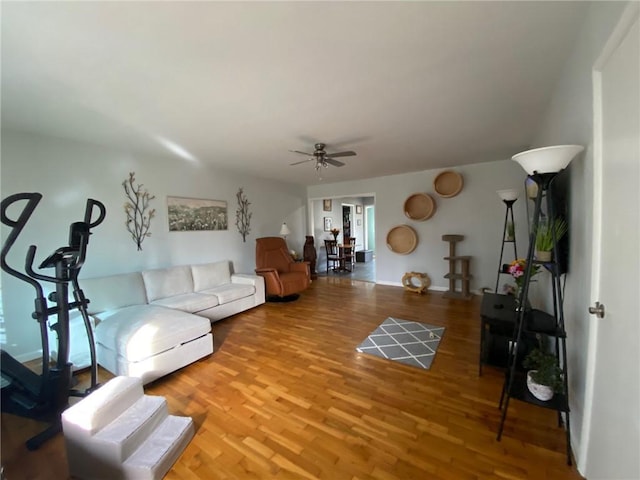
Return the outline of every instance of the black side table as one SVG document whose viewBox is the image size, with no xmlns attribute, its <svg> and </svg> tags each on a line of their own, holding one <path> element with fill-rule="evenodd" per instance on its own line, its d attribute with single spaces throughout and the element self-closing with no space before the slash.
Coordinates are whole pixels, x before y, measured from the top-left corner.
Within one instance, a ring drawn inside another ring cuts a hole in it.
<svg viewBox="0 0 640 480">
<path fill-rule="evenodd" d="M 479 366 L 479 375 L 482 376 L 482 367 L 484 363 L 507 368 L 508 363 L 510 342 L 512 341 L 517 320 L 516 311 L 516 301 L 514 296 L 491 293 L 484 293 L 480 308 L 481 328 Z"/>
</svg>

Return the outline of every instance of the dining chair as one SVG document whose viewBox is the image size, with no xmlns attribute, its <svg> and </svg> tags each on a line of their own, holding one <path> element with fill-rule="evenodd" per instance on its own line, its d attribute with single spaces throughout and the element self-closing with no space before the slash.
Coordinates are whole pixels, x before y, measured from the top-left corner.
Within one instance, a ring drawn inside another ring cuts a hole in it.
<svg viewBox="0 0 640 480">
<path fill-rule="evenodd" d="M 336 240 L 325 239 L 326 256 L 327 272 L 328 274 L 331 268 L 334 272 L 340 269 L 343 259 L 339 253 L 338 244 Z"/>
<path fill-rule="evenodd" d="M 355 253 L 356 243 L 356 237 L 346 237 L 344 240 L 343 253 L 344 251 L 344 266 L 350 271 L 354 270 L 356 263 Z"/>
</svg>

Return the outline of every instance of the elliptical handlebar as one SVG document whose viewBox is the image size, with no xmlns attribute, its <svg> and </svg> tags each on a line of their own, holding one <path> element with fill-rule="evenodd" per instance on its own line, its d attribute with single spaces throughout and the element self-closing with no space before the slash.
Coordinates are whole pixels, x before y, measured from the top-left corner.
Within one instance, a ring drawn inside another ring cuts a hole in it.
<svg viewBox="0 0 640 480">
<path fill-rule="evenodd" d="M 103 222 L 106 216 L 106 208 L 100 201 L 89 198 L 86 203 L 84 221 L 74 223 L 70 226 L 69 241 L 70 247 L 78 249 L 78 254 L 76 260 L 71 268 L 76 272 L 72 276 L 76 277 L 85 260 L 87 247 L 91 233 L 91 229 L 97 226 Z M 99 211 L 97 220 L 91 222 L 93 215 L 94 207 L 97 207 Z"/>
<path fill-rule="evenodd" d="M 106 209 L 103 203 L 100 202 L 100 201 L 89 198 L 86 203 L 84 222 L 88 224 L 89 229 L 96 227 L 104 221 L 106 214 Z M 91 219 L 93 215 L 93 207 L 95 206 L 100 210 L 98 218 L 95 222 L 91 223 Z"/>
<path fill-rule="evenodd" d="M 31 193 L 19 193 L 11 195 L 2 200 L 0 208 L 1 222 L 12 228 L 2 248 L 1 255 L 1 268 L 8 273 L 32 285 L 36 290 L 38 298 L 44 298 L 43 288 L 37 280 L 40 280 L 57 284 L 66 283 L 76 278 L 86 258 L 86 251 L 89 240 L 90 230 L 103 222 L 106 216 L 106 209 L 103 203 L 91 198 L 87 199 L 83 222 L 75 222 L 70 225 L 69 246 L 60 248 L 41 263 L 39 268 L 45 268 L 53 266 L 57 261 L 64 260 L 70 272 L 69 278 L 59 278 L 55 276 L 44 275 L 35 271 L 33 267 L 36 253 L 36 245 L 31 245 L 28 249 L 25 261 L 25 274 L 9 266 L 6 260 L 9 251 L 29 220 L 38 204 L 42 198 L 42 194 L 35 192 Z M 27 203 L 16 220 L 8 218 L 7 211 L 12 204 L 27 199 Z M 96 220 L 92 221 L 95 207 L 99 210 Z"/>
<path fill-rule="evenodd" d="M 0 259 L 2 269 L 11 275 L 16 277 L 30 284 L 36 289 L 38 297 L 43 297 L 43 291 L 41 285 L 34 279 L 14 269 L 7 264 L 6 259 L 9 251 L 22 231 L 42 198 L 42 194 L 34 192 L 32 193 L 20 193 L 11 195 L 2 200 L 0 207 L 0 214 L 2 223 L 12 228 L 1 250 Z M 27 203 L 16 221 L 11 219 L 7 216 L 7 209 L 13 204 L 22 200 L 27 200 Z M 35 247 L 34 248 L 33 255 L 35 255 Z"/>
</svg>

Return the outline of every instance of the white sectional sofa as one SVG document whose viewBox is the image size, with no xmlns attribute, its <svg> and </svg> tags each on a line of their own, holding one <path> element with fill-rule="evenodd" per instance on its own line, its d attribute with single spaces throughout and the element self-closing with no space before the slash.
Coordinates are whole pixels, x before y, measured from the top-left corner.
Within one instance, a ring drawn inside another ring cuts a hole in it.
<svg viewBox="0 0 640 480">
<path fill-rule="evenodd" d="M 116 375 L 140 377 L 145 384 L 185 366 L 213 352 L 213 342 L 210 323 L 265 303 L 264 279 L 258 275 L 232 274 L 230 262 L 224 261 L 207 264 L 181 266 L 79 280 L 86 297 L 90 300 L 88 311 L 95 323 L 95 337 L 98 363 Z"/>
</svg>

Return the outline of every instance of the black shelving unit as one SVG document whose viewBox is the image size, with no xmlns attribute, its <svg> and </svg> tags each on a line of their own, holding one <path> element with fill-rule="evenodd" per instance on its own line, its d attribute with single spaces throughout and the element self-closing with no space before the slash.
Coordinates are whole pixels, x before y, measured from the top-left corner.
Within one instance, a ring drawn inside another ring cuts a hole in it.
<svg viewBox="0 0 640 480">
<path fill-rule="evenodd" d="M 343 211 L 343 239 L 345 239 L 352 236 L 351 227 L 351 207 L 343 205 L 342 209 Z"/>
<path fill-rule="evenodd" d="M 538 186 L 529 237 L 529 244 L 523 283 L 518 300 L 518 305 L 528 305 L 529 288 L 535 265 L 544 267 L 552 276 L 553 312 L 551 313 L 540 310 L 525 308 L 518 309 L 516 315 L 516 324 L 509 354 L 509 366 L 506 372 L 500 403 L 502 414 L 497 439 L 500 441 L 507 415 L 510 398 L 557 411 L 559 427 L 564 423 L 566 434 L 567 463 L 571 465 L 570 422 L 568 380 L 568 371 L 566 349 L 566 335 L 563 308 L 563 299 L 560 279 L 561 271 L 555 249 L 551 262 L 539 262 L 534 258 L 535 246 L 535 233 L 545 213 L 548 218 L 555 218 L 553 197 L 546 195 L 557 173 L 543 173 L 530 176 Z M 552 340 L 553 349 L 562 372 L 563 393 L 556 393 L 550 401 L 540 401 L 530 393 L 526 384 L 526 374 L 519 364 L 519 355 L 516 355 L 517 346 L 533 335 L 543 335 Z M 542 205 L 545 195 L 547 211 L 543 212 Z M 557 245 L 557 239 L 554 232 L 553 244 Z"/>
<path fill-rule="evenodd" d="M 517 199 L 512 200 L 502 200 L 506 205 L 504 224 L 502 238 L 500 257 L 499 259 L 497 276 L 496 281 L 496 285 L 494 290 L 497 294 L 498 292 L 501 274 L 508 274 L 507 270 L 508 266 L 503 263 L 503 259 L 505 251 L 505 244 L 511 243 L 513 246 L 514 255 L 513 259 L 515 260 L 518 258 L 517 253 L 517 248 L 515 234 L 512 239 L 508 239 L 508 228 L 509 220 L 515 227 L 513 211 L 513 205 Z"/>
</svg>

